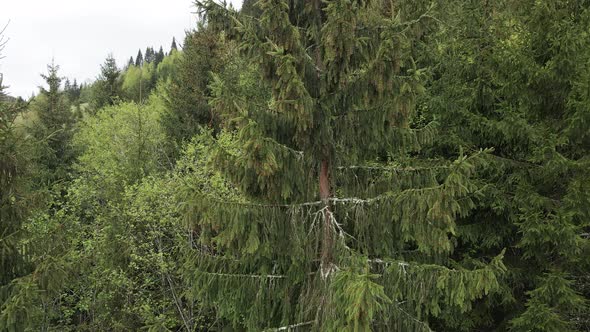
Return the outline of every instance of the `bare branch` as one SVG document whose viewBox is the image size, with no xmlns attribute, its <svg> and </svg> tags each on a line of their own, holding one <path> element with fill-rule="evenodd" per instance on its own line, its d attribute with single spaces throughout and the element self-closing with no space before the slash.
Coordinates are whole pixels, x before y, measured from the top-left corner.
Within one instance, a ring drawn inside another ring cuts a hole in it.
<svg viewBox="0 0 590 332">
<path fill-rule="evenodd" d="M 314 324 L 317 321 L 309 321 L 307 322 L 299 323 L 291 325 L 281 327 L 269 330 L 267 331 L 290 331 L 295 328 L 305 326 Z"/>
<path fill-rule="evenodd" d="M 6 24 L 0 31 L 0 59 L 5 58 L 2 56 L 2 52 L 9 40 L 9 38 L 7 38 L 4 36 L 4 32 L 5 32 L 7 28 L 10 23 L 10 19 Z"/>
</svg>

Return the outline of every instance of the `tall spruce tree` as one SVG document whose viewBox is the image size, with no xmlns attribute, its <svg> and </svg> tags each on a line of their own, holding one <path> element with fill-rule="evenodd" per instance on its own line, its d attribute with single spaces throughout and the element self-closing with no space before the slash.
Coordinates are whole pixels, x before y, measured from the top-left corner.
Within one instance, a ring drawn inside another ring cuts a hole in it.
<svg viewBox="0 0 590 332">
<path fill-rule="evenodd" d="M 10 291 L 10 285 L 13 280 L 27 273 L 30 268 L 22 245 L 23 223 L 32 208 L 30 202 L 26 183 L 31 169 L 30 151 L 31 141 L 29 137 L 18 130 L 16 123 L 17 118 L 21 113 L 26 105 L 10 100 L 4 92 L 5 88 L 2 84 L 2 76 L 0 73 L 0 222 L 0 250 L 1 254 L 0 265 L 0 312 L 2 309 Z"/>
<path fill-rule="evenodd" d="M 160 45 L 159 51 L 155 53 L 155 67 L 157 67 L 163 60 L 165 56 L 162 45 L 161 47 Z"/>
<path fill-rule="evenodd" d="M 218 117 L 213 114 L 208 103 L 208 99 L 211 95 L 209 86 L 212 82 L 212 74 L 221 72 L 227 62 L 227 44 L 224 40 L 222 35 L 205 26 L 200 25 L 197 30 L 187 33 L 184 42 L 183 55 L 180 60 L 178 74 L 171 78 L 171 83 L 168 87 L 168 113 L 163 117 L 164 126 L 169 137 L 179 144 L 184 141 L 190 140 L 199 130 L 199 126 L 209 126 L 217 129 L 219 122 Z"/>
<path fill-rule="evenodd" d="M 41 75 L 47 84 L 47 88 L 41 87 L 40 96 L 34 105 L 39 121 L 38 125 L 34 128 L 33 133 L 36 139 L 47 144 L 46 154 L 41 158 L 40 163 L 45 166 L 46 178 L 42 180 L 51 182 L 61 180 L 68 178 L 69 168 L 75 157 L 75 154 L 70 144 L 74 129 L 75 123 L 75 119 L 70 107 L 67 97 L 61 87 L 62 77 L 59 76 L 59 66 L 53 62 L 47 66 L 48 73 Z"/>
<path fill-rule="evenodd" d="M 140 49 L 137 54 L 135 62 L 135 66 L 140 67 L 143 65 L 143 57 L 141 49 Z"/>
<path fill-rule="evenodd" d="M 457 253 L 474 257 L 484 257 L 502 248 L 511 248 L 506 255 L 508 272 L 502 282 L 503 295 L 478 303 L 474 313 L 455 320 L 455 329 L 472 330 L 554 331 L 587 330 L 589 325 L 587 302 L 589 298 L 590 242 L 583 237 L 589 230 L 590 166 L 588 159 L 590 154 L 588 96 L 590 45 L 586 38 L 580 38 L 590 27 L 590 12 L 586 1 L 557 1 L 549 2 L 508 0 L 499 2 L 460 1 L 453 4 L 446 36 L 440 45 L 427 51 L 438 64 L 430 91 L 428 107 L 446 124 L 437 148 L 442 152 L 456 151 L 458 146 L 473 148 L 494 147 L 491 162 L 480 175 L 480 181 L 486 185 L 476 210 L 457 227 L 460 243 Z"/>
<path fill-rule="evenodd" d="M 174 36 L 171 44 L 170 54 L 171 53 L 174 51 L 177 51 L 178 49 L 177 44 Z"/>
<path fill-rule="evenodd" d="M 97 109 L 107 106 L 113 105 L 121 96 L 121 90 L 120 71 L 112 54 L 109 54 L 105 61 L 101 66 L 101 72 L 95 84 L 94 106 Z"/>
<path fill-rule="evenodd" d="M 153 47 L 147 47 L 145 52 L 144 61 L 147 63 L 151 63 L 155 61 L 155 53 L 153 49 Z"/>
<path fill-rule="evenodd" d="M 214 22 L 227 15 L 211 1 L 199 2 L 209 25 L 226 27 L 235 23 L 247 59 L 257 64 L 263 80 L 273 91 L 270 100 L 259 102 L 241 94 L 235 83 L 216 78 L 212 84 L 211 105 L 234 133 L 230 141 L 222 134 L 211 161 L 239 188 L 246 199 L 235 202 L 197 190 L 187 205 L 186 218 L 193 235 L 184 274 L 193 286 L 188 295 L 214 305 L 219 315 L 232 325 L 250 329 L 340 331 L 345 330 L 430 331 L 429 322 L 433 317 L 469 312 L 473 301 L 498 288 L 498 277 L 504 270 L 499 249 L 491 259 L 465 261 L 451 255 L 456 244 L 456 220 L 469 214 L 480 187 L 471 178 L 484 160 L 481 152 L 468 156 L 460 154 L 455 160 L 426 159 L 420 150 L 437 138 L 434 123 L 418 126 L 414 116 L 416 97 L 422 93 L 423 70 L 416 67 L 412 52 L 433 22 L 431 5 L 414 1 L 307 1 L 259 0 L 260 19 L 241 18 L 234 22 Z"/>
</svg>

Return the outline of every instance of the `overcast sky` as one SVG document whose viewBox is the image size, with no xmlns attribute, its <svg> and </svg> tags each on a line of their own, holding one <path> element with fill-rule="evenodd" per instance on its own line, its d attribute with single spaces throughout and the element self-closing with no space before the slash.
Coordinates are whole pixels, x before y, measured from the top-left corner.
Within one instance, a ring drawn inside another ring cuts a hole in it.
<svg viewBox="0 0 590 332">
<path fill-rule="evenodd" d="M 186 30 L 196 27 L 195 9 L 191 0 L 2 0 L 0 15 L 0 29 L 10 20 L 4 36 L 10 39 L 3 53 L 4 58 L 0 60 L 0 73 L 4 73 L 4 85 L 10 86 L 8 91 L 11 95 L 27 97 L 37 90 L 37 86 L 44 84 L 40 74 L 46 72 L 46 66 L 53 58 L 60 67 L 60 74 L 71 79 L 75 78 L 80 82 L 92 80 L 96 77 L 105 58 L 112 52 L 120 67 L 126 63 L 131 55 L 135 57 L 139 48 L 144 53 L 146 46 L 152 46 L 157 50 L 160 45 L 168 52 L 173 36 L 182 44 Z M 235 7 L 240 8 L 242 0 L 229 0 Z"/>
</svg>

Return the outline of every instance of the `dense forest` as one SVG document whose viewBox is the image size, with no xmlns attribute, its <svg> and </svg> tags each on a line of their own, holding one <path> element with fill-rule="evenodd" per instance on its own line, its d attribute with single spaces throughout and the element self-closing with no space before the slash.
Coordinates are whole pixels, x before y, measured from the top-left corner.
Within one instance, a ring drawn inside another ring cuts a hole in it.
<svg viewBox="0 0 590 332">
<path fill-rule="evenodd" d="M 58 63 L 50 63 L 42 77 L 45 83 L 31 99 L 13 98 L 0 87 L 0 331 L 590 331 L 590 0 L 246 0 L 240 11 L 213 0 L 196 1 L 199 23 L 179 43 L 141 50 L 122 65 L 109 55 L 94 82 L 82 84 L 61 76 Z"/>
</svg>

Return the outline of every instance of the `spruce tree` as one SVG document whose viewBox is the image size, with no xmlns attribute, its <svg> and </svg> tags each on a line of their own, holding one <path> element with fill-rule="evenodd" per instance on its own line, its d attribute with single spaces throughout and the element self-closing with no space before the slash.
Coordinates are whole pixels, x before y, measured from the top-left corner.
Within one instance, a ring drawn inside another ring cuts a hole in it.
<svg viewBox="0 0 590 332">
<path fill-rule="evenodd" d="M 579 37 L 590 28 L 590 12 L 586 2 L 555 1 L 547 2 L 510 0 L 497 2 L 459 1 L 453 5 L 446 35 L 440 45 L 424 52 L 432 55 L 431 61 L 438 63 L 427 104 L 446 125 L 437 149 L 447 153 L 462 145 L 474 149 L 491 147 L 495 149 L 485 170 L 481 172 L 479 181 L 486 184 L 476 210 L 457 227 L 461 245 L 456 252 L 476 258 L 483 257 L 502 248 L 512 248 L 506 254 L 507 277 L 502 280 L 503 295 L 478 304 L 475 313 L 455 320 L 465 330 L 559 331 L 586 330 L 589 325 L 588 312 L 590 260 L 588 254 L 590 243 L 584 236 L 589 230 L 590 147 L 588 97 L 590 45 L 587 39 Z"/>
<path fill-rule="evenodd" d="M 135 66 L 140 67 L 143 65 L 143 57 L 141 49 L 140 49 L 137 54 L 135 62 Z"/>
<path fill-rule="evenodd" d="M 156 67 L 161 63 L 165 56 L 162 46 L 160 46 L 159 50 L 156 54 L 155 52 L 155 67 Z"/>
<path fill-rule="evenodd" d="M 64 92 L 67 96 L 69 101 L 73 104 L 77 103 L 78 100 L 80 96 L 80 89 L 79 87 L 76 79 L 74 79 L 73 83 L 70 83 L 69 79 L 66 79 L 66 81 L 64 84 Z"/>
<path fill-rule="evenodd" d="M 71 84 L 69 78 L 66 78 L 64 84 L 64 91 L 68 91 L 71 90 Z"/>
<path fill-rule="evenodd" d="M 165 129 L 170 138 L 179 144 L 183 141 L 189 141 L 199 130 L 199 126 L 209 126 L 217 129 L 219 122 L 218 117 L 213 114 L 208 103 L 208 99 L 211 95 L 209 86 L 212 82 L 212 74 L 221 72 L 228 61 L 228 46 L 223 39 L 222 35 L 205 26 L 200 26 L 197 30 L 186 34 L 184 42 L 183 55 L 179 62 L 178 75 L 172 76 L 171 83 L 168 87 L 168 107 L 169 111 L 163 118 Z"/>
<path fill-rule="evenodd" d="M 212 162 L 242 193 L 245 199 L 235 202 L 197 189 L 187 205 L 186 217 L 192 239 L 184 274 L 193 286 L 187 295 L 214 305 L 220 317 L 235 326 L 251 329 L 338 331 L 346 330 L 429 331 L 429 321 L 435 317 L 468 312 L 473 302 L 498 288 L 498 277 L 504 270 L 499 249 L 491 259 L 462 261 L 452 256 L 456 241 L 456 219 L 468 216 L 480 187 L 472 178 L 485 159 L 482 151 L 469 156 L 460 154 L 454 159 L 424 159 L 423 148 L 437 139 L 435 123 L 422 124 L 414 118 L 416 98 L 423 92 L 424 70 L 415 66 L 413 52 L 433 23 L 432 7 L 417 1 L 311 1 L 259 0 L 260 19 L 238 18 L 235 23 L 246 59 L 258 65 L 263 84 L 271 89 L 271 99 L 262 101 L 240 94 L 240 84 L 213 77 L 211 107 L 223 119 L 229 134 L 220 136 Z M 223 10 L 210 1 L 201 3 L 208 23 L 216 27 Z"/>
<path fill-rule="evenodd" d="M 135 62 L 133 58 L 133 56 L 131 56 L 127 64 L 127 68 L 128 68 L 134 65 L 135 63 Z"/>
<path fill-rule="evenodd" d="M 240 11 L 242 14 L 257 17 L 260 15 L 260 11 L 255 5 L 255 4 L 257 0 L 244 0 L 241 7 Z"/>
<path fill-rule="evenodd" d="M 174 36 L 171 44 L 170 53 L 174 52 L 172 51 L 177 51 L 178 49 L 175 38 Z"/>
<path fill-rule="evenodd" d="M 101 72 L 95 84 L 95 88 L 94 105 L 97 110 L 105 106 L 113 105 L 121 96 L 121 92 L 120 71 L 112 54 L 109 55 L 101 66 Z"/>
<path fill-rule="evenodd" d="M 18 277 L 28 273 L 30 267 L 22 245 L 23 223 L 32 208 L 30 202 L 27 184 L 27 179 L 31 170 L 31 161 L 28 153 L 32 146 L 30 138 L 18 130 L 16 123 L 18 117 L 24 109 L 26 105 L 9 100 L 8 96 L 4 92 L 5 88 L 2 84 L 2 76 L 0 73 L 0 222 L 0 252 L 2 253 L 0 261 L 0 312 L 8 296 L 11 282 Z"/>
<path fill-rule="evenodd" d="M 46 176 L 42 181 L 46 181 L 51 182 L 68 178 L 67 174 L 75 156 L 70 144 L 74 129 L 75 121 L 67 97 L 61 87 L 62 77 L 59 76 L 59 66 L 53 62 L 47 66 L 48 73 L 41 75 L 47 84 L 47 88 L 41 87 L 40 97 L 34 105 L 39 119 L 38 126 L 32 131 L 37 140 L 47 143 L 48 150 L 39 162 L 45 166 Z"/>
<path fill-rule="evenodd" d="M 145 56 L 144 59 L 145 63 L 151 63 L 155 61 L 155 53 L 153 49 L 153 47 L 147 47 L 145 52 Z"/>
</svg>

